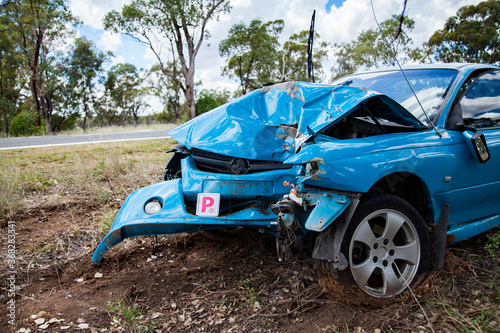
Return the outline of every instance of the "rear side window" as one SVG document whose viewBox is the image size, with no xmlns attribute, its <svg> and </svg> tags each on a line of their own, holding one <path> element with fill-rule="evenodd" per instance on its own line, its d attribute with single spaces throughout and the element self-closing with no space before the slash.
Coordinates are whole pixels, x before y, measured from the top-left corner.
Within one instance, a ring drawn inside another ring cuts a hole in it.
<svg viewBox="0 0 500 333">
<path fill-rule="evenodd" d="M 464 125 L 474 127 L 478 129 L 481 128 L 500 127 L 500 71 L 493 71 L 482 74 L 475 80 L 462 97 L 457 106 L 461 112 Z"/>
</svg>

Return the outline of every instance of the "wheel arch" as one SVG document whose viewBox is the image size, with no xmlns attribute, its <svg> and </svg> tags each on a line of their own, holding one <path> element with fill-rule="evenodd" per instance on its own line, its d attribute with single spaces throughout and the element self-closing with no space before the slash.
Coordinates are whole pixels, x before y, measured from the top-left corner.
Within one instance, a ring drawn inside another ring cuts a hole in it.
<svg viewBox="0 0 500 333">
<path fill-rule="evenodd" d="M 421 178 L 414 174 L 409 172 L 396 172 L 385 176 L 380 179 L 371 187 L 367 193 L 363 194 L 362 198 L 368 194 L 379 193 L 393 194 L 406 201 L 414 207 L 426 223 L 433 222 L 433 211 L 430 202 L 430 196 L 427 188 Z"/>
</svg>

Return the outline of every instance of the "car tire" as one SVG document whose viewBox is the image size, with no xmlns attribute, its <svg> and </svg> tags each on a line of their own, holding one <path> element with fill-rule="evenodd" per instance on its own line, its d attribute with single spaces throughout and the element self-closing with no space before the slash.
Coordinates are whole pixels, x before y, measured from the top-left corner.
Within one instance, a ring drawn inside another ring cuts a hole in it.
<svg viewBox="0 0 500 333">
<path fill-rule="evenodd" d="M 414 207 L 404 200 L 392 194 L 370 194 L 363 197 L 355 212 L 347 229 L 341 245 L 341 251 L 346 256 L 349 266 L 344 270 L 340 271 L 334 268 L 332 262 L 321 260 L 318 272 L 322 286 L 337 299 L 349 304 L 376 307 L 387 305 L 402 295 L 409 285 L 414 287 L 422 280 L 429 267 L 430 251 L 430 246 L 426 228 L 421 217 Z"/>
</svg>

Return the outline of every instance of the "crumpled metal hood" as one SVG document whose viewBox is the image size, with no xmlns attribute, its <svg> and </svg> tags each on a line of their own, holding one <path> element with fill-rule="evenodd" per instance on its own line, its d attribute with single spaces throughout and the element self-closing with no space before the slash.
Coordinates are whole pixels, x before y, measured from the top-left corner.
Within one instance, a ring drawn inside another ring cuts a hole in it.
<svg viewBox="0 0 500 333">
<path fill-rule="evenodd" d="M 362 103 L 373 98 L 380 98 L 388 107 L 388 116 L 401 124 L 422 128 L 423 126 L 418 120 L 399 104 L 388 97 L 377 92 L 352 87 L 298 82 L 286 82 L 263 87 L 195 118 L 170 132 L 170 136 L 189 149 L 194 148 L 229 156 L 249 159 L 283 161 L 292 156 L 295 152 L 311 135 L 340 120 L 354 110 Z"/>
</svg>

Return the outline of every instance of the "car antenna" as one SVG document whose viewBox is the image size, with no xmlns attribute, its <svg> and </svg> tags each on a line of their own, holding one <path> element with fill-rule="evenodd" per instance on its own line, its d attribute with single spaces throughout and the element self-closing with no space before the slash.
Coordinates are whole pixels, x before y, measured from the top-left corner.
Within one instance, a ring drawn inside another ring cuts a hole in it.
<svg viewBox="0 0 500 333">
<path fill-rule="evenodd" d="M 393 57 L 399 68 L 410 88 L 428 122 L 432 127 L 440 138 L 442 138 L 442 135 L 430 119 L 427 113 L 423 107 L 418 97 L 404 71 L 398 60 L 395 52 L 388 41 L 377 19 L 373 4 L 373 0 L 370 0 L 373 15 L 378 28 Z M 403 16 L 406 8 L 407 0 L 404 0 L 404 7 L 403 11 L 401 15 Z"/>
<path fill-rule="evenodd" d="M 307 54 L 308 58 L 307 63 L 307 68 L 308 76 L 311 80 L 311 82 L 315 83 L 314 74 L 314 68 L 312 55 L 313 51 L 314 28 L 315 20 L 315 16 L 316 10 L 314 10 L 312 16 L 307 47 Z"/>
</svg>

